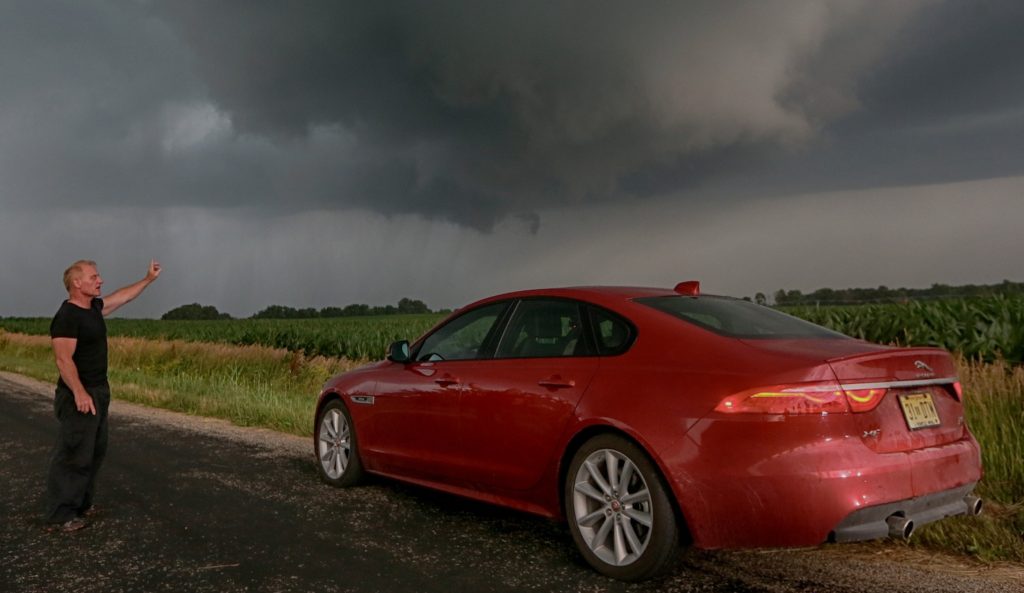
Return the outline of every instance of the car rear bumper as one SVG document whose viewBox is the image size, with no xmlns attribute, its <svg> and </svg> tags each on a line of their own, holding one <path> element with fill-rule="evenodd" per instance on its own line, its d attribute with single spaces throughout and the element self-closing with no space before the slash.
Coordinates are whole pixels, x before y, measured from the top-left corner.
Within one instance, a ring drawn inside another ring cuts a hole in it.
<svg viewBox="0 0 1024 593">
<path fill-rule="evenodd" d="M 972 494 L 976 484 L 972 483 L 947 490 L 905 500 L 860 509 L 847 516 L 830 534 L 829 541 L 836 542 L 846 542 L 884 538 L 893 535 L 889 517 L 899 517 L 906 521 L 911 521 L 914 528 L 952 516 L 966 514 L 976 514 L 976 509 L 980 510 L 980 506 L 975 507 L 972 500 L 967 498 Z"/>
<path fill-rule="evenodd" d="M 743 425 L 742 437 L 730 428 L 728 438 L 746 438 L 760 446 L 734 450 L 730 458 L 710 458 L 683 451 L 673 485 L 695 545 L 702 548 L 810 546 L 829 541 L 848 541 L 888 536 L 887 517 L 896 514 L 914 515 L 917 526 L 968 510 L 963 500 L 982 476 L 979 445 L 968 431 L 963 438 L 944 445 L 903 452 L 875 453 L 856 437 L 832 439 L 804 431 L 805 423 L 792 423 L 784 430 L 788 438 L 773 440 L 766 432 L 781 432 L 779 428 L 749 424 Z"/>
</svg>

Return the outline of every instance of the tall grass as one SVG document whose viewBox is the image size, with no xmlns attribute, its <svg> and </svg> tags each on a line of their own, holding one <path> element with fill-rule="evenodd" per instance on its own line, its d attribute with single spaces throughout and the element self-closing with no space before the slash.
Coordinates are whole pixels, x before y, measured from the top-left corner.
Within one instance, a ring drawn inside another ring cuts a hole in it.
<svg viewBox="0 0 1024 593">
<path fill-rule="evenodd" d="M 114 396 L 120 399 L 192 414 L 226 419 L 241 426 L 258 426 L 304 436 L 312 435 L 313 405 L 323 383 L 331 375 L 357 367 L 358 362 L 340 358 L 308 357 L 301 353 L 258 346 L 239 346 L 172 341 L 157 341 L 117 337 L 109 339 L 110 382 Z M 4 333 L 0 329 L 0 368 L 51 382 L 57 379 L 49 337 Z"/>
<path fill-rule="evenodd" d="M 1009 503 L 1024 504 L 1024 367 L 1008 365 L 1001 361 L 989 364 L 960 362 L 959 375 L 965 388 L 965 411 L 969 427 L 982 443 L 982 450 L 985 473 L 983 492 L 988 498 Z"/>
<path fill-rule="evenodd" d="M 987 510 L 980 517 L 956 517 L 926 526 L 915 535 L 914 545 L 968 554 L 987 561 L 1002 560 L 1024 561 L 1024 367 L 1008 365 L 1000 360 L 993 363 L 967 362 L 961 359 L 958 365 L 965 396 L 965 409 L 968 425 L 981 445 L 984 471 L 984 476 L 976 491 L 987 503 Z"/>
</svg>

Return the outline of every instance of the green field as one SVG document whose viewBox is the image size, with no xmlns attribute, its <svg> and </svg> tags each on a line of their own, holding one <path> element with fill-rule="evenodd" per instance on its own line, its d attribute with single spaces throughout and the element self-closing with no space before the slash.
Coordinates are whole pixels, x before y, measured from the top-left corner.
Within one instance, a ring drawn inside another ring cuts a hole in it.
<svg viewBox="0 0 1024 593">
<path fill-rule="evenodd" d="M 785 312 L 853 336 L 877 343 L 922 346 L 938 346 L 972 359 L 991 361 L 1004 360 L 1016 363 L 1024 361 L 1024 296 L 997 296 L 966 299 L 915 301 L 899 304 L 875 304 L 850 306 L 786 307 Z M 259 345 L 302 353 L 308 356 L 344 357 L 357 360 L 382 358 L 387 345 L 397 339 L 415 339 L 443 317 L 439 314 L 423 314 L 288 320 L 254 319 L 202 321 L 183 321 L 108 319 L 109 335 L 153 339 L 224 343 L 239 345 Z M 0 318 L 0 329 L 31 335 L 47 335 L 49 318 Z"/>
<path fill-rule="evenodd" d="M 965 299 L 918 301 L 896 304 L 875 304 L 844 306 L 803 306 L 782 308 L 787 313 L 830 328 L 845 334 L 878 343 L 920 346 L 935 346 L 959 353 L 968 358 L 992 361 L 1000 359 L 1018 363 L 1024 361 L 1024 296 L 996 296 Z"/>
<path fill-rule="evenodd" d="M 414 340 L 443 318 L 442 314 L 421 314 L 286 320 L 263 319 L 178 321 L 112 318 L 107 320 L 108 335 L 112 336 L 141 338 L 153 340 L 175 340 L 243 345 L 256 345 L 302 353 L 307 356 L 341 357 L 356 360 L 383 358 L 388 344 L 400 339 Z M 50 319 L 38 318 L 0 318 L 0 328 L 11 332 L 32 335 L 48 335 Z"/>
</svg>

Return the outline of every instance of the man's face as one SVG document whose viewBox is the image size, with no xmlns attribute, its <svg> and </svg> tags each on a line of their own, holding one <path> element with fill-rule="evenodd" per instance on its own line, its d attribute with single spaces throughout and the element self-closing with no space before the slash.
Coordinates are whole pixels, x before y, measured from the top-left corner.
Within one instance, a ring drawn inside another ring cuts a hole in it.
<svg viewBox="0 0 1024 593">
<path fill-rule="evenodd" d="M 79 276 L 75 283 L 83 295 L 92 298 L 101 296 L 101 289 L 103 281 L 95 267 L 90 265 L 83 265 Z"/>
</svg>

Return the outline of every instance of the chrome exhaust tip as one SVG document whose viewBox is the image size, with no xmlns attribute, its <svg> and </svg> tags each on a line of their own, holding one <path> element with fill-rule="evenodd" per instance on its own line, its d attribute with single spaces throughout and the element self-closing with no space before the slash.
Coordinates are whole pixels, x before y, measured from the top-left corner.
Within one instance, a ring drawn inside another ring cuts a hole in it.
<svg viewBox="0 0 1024 593">
<path fill-rule="evenodd" d="M 900 515 L 891 515 L 885 520 L 889 527 L 889 536 L 896 539 L 909 540 L 913 533 L 915 528 L 914 522 Z"/>
<path fill-rule="evenodd" d="M 967 514 L 974 516 L 981 514 L 984 504 L 982 499 L 975 495 L 971 494 L 964 497 L 964 501 L 967 507 Z"/>
</svg>

